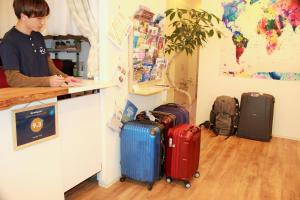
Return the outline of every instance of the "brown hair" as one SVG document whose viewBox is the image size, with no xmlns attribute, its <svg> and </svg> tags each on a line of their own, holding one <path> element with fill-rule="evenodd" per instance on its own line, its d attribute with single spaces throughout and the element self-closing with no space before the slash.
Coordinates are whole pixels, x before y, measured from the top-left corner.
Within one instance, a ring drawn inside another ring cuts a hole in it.
<svg viewBox="0 0 300 200">
<path fill-rule="evenodd" d="M 15 14 L 19 20 L 20 18 L 22 13 L 29 17 L 41 17 L 48 16 L 50 12 L 49 6 L 45 0 L 14 0 L 13 5 Z"/>
</svg>

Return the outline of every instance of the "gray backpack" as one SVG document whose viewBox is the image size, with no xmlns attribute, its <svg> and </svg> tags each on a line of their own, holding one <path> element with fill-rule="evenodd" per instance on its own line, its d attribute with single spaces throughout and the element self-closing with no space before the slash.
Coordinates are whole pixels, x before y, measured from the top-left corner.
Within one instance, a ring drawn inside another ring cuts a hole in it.
<svg viewBox="0 0 300 200">
<path fill-rule="evenodd" d="M 231 136 L 229 135 L 234 135 L 236 131 L 238 126 L 239 116 L 239 104 L 238 99 L 233 97 L 227 96 L 219 96 L 215 100 L 210 113 L 210 127 L 214 132 L 216 134 L 226 135 Z"/>
</svg>

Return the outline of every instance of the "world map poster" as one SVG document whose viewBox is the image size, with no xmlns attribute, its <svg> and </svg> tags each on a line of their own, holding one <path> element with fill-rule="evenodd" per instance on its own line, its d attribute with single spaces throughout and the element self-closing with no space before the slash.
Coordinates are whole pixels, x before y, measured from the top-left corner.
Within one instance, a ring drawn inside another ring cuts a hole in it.
<svg viewBox="0 0 300 200">
<path fill-rule="evenodd" d="M 219 1 L 221 5 L 220 14 L 223 25 L 222 31 L 224 34 L 221 47 L 221 66 L 220 73 L 227 76 L 257 78 L 279 80 L 300 80 L 300 0 L 227 0 L 225 1 Z"/>
</svg>

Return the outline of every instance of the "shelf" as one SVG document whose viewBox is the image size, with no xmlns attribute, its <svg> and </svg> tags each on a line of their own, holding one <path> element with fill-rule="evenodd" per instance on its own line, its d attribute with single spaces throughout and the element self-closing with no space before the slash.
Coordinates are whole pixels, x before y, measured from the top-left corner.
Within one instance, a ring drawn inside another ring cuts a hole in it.
<svg viewBox="0 0 300 200">
<path fill-rule="evenodd" d="M 88 38 L 84 37 L 85 36 L 75 35 L 71 35 L 67 34 L 69 35 L 48 35 L 44 36 L 44 39 L 62 40 L 70 40 L 68 39 L 79 40 L 89 42 Z"/>
<path fill-rule="evenodd" d="M 81 50 L 79 49 L 48 49 L 46 50 L 51 53 L 55 53 L 58 52 L 56 53 L 60 52 L 75 53 L 80 53 Z"/>
<path fill-rule="evenodd" d="M 50 53 L 54 53 L 55 55 L 55 59 L 58 59 L 58 54 L 61 53 L 76 53 L 76 63 L 78 67 L 79 65 L 79 55 L 81 51 L 81 49 L 73 49 L 75 48 L 69 49 L 68 48 L 62 49 L 50 49 L 50 48 L 46 50 Z"/>
<path fill-rule="evenodd" d="M 130 93 L 132 94 L 144 96 L 148 96 L 160 93 L 165 91 L 171 88 L 167 86 L 149 86 L 151 87 L 147 87 L 141 88 L 142 87 L 137 88 L 133 88 L 133 89 Z"/>
</svg>

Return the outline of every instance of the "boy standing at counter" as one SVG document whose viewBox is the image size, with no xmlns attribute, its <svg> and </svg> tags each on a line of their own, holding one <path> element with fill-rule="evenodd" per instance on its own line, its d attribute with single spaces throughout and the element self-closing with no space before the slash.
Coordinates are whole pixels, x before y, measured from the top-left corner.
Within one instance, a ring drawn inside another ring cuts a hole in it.
<svg viewBox="0 0 300 200">
<path fill-rule="evenodd" d="M 15 15 L 17 16 L 18 20 L 15 26 L 8 31 L 4 36 L 1 44 L 0 45 L 0 54 L 8 84 L 13 87 L 41 87 L 45 86 L 56 87 L 70 85 L 75 85 L 81 81 L 81 80 L 65 74 L 56 68 L 46 49 L 44 39 L 40 32 L 44 26 L 50 11 L 48 4 L 45 0 L 14 0 L 13 4 Z"/>
</svg>

